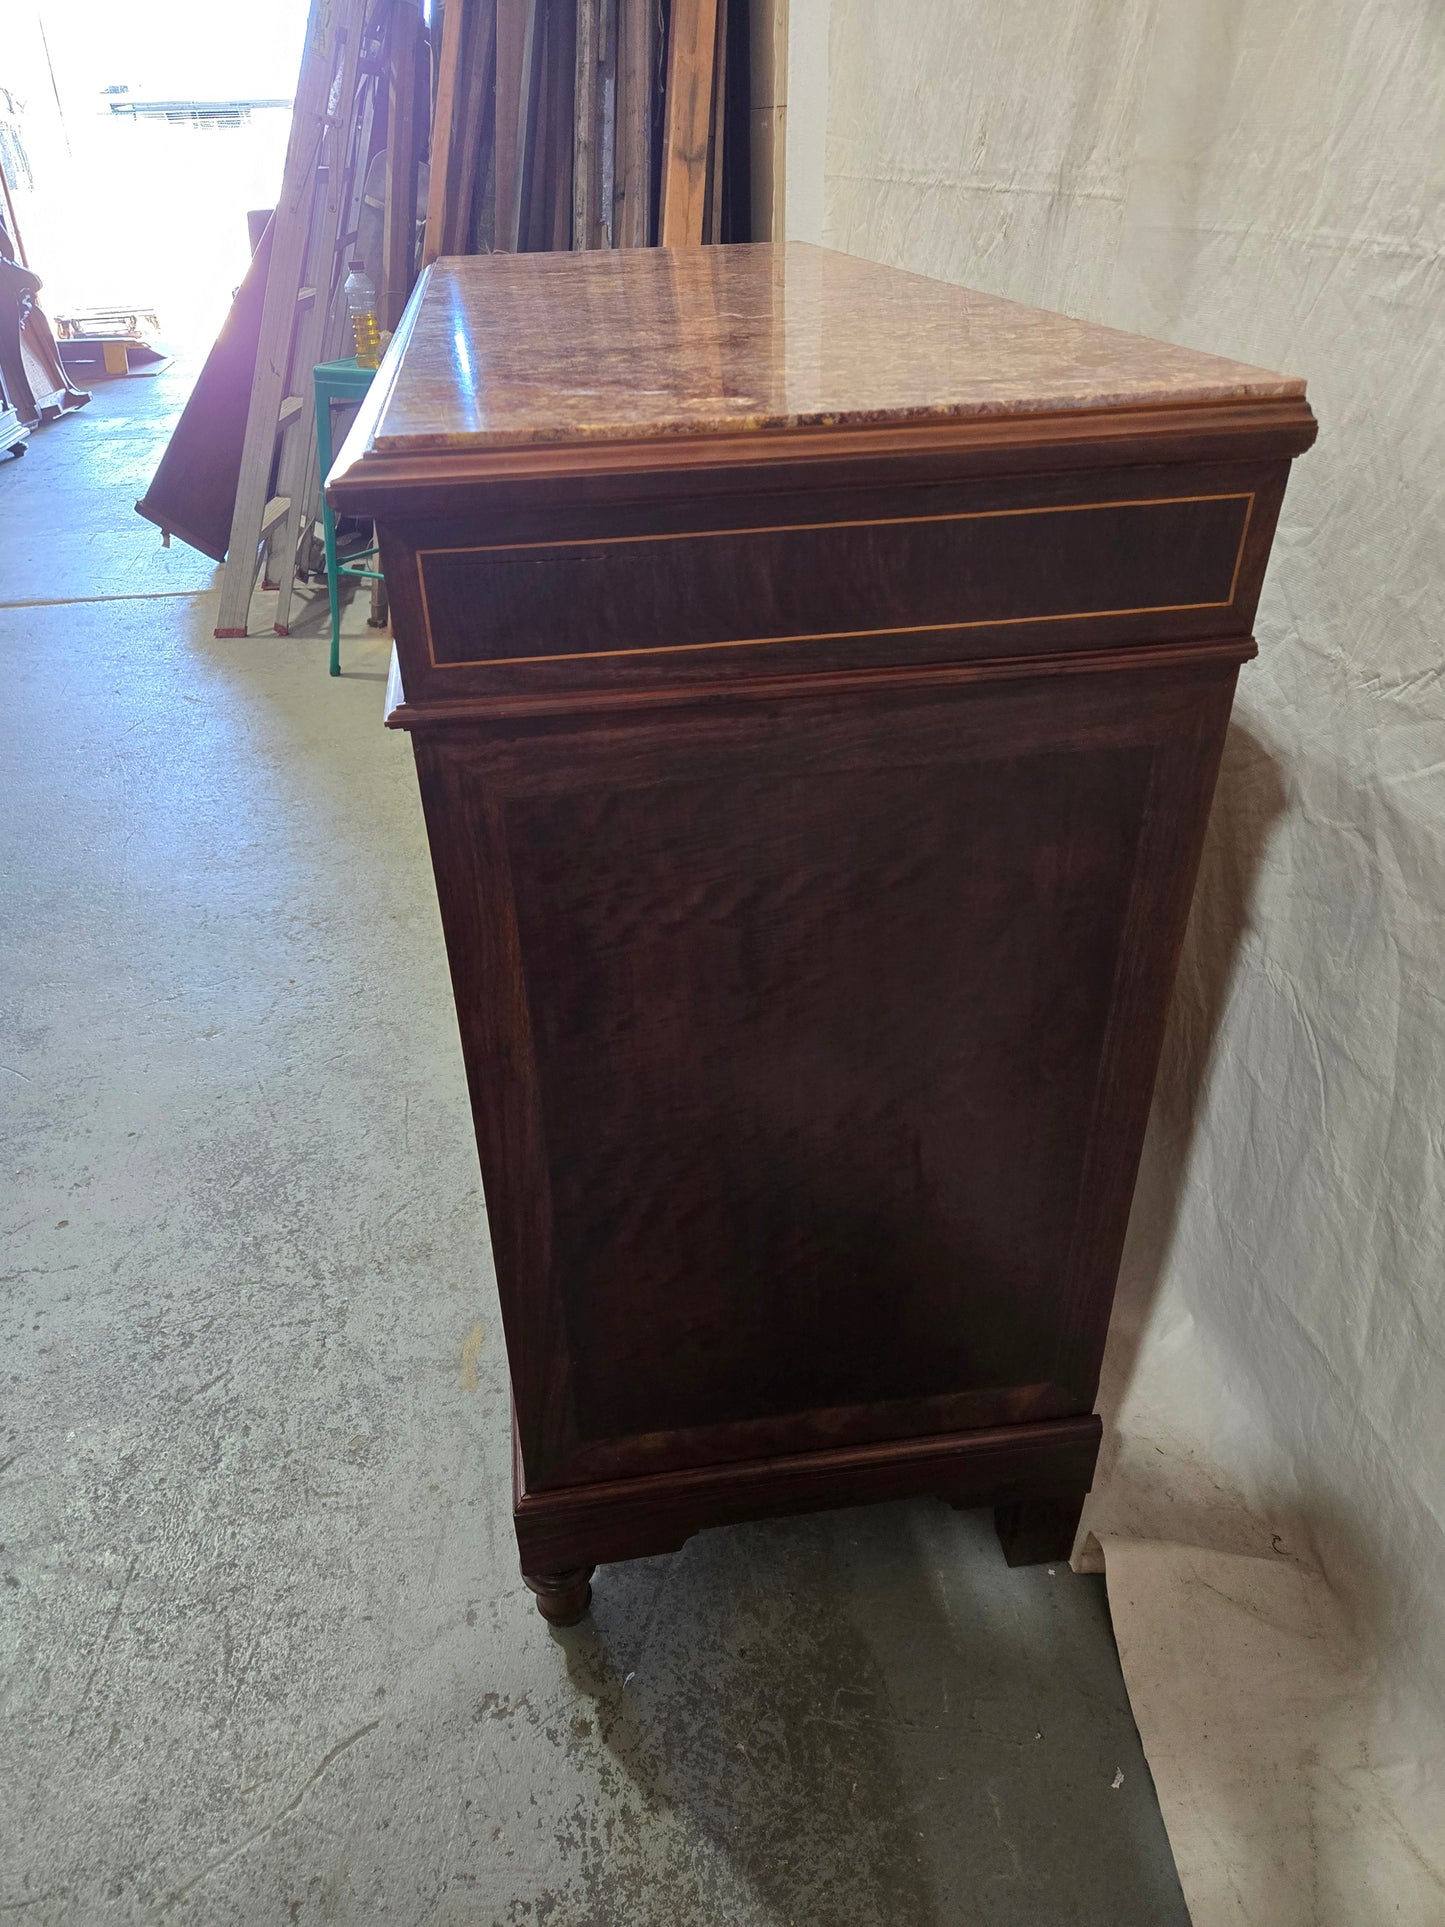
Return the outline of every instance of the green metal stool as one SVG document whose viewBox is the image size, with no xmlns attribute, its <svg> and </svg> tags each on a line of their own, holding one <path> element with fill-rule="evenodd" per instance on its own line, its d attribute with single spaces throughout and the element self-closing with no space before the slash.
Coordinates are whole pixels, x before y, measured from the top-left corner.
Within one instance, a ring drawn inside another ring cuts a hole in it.
<svg viewBox="0 0 1445 1927">
<path fill-rule="evenodd" d="M 320 475 L 323 483 L 332 466 L 331 407 L 334 400 L 356 401 L 365 395 L 376 375 L 376 369 L 361 368 L 353 357 L 319 364 L 313 370 Z M 340 619 L 339 580 L 344 575 L 375 581 L 383 579 L 381 570 L 364 566 L 379 554 L 374 546 L 343 562 L 337 560 L 335 515 L 325 498 L 323 486 L 322 507 L 323 533 L 331 628 L 330 675 L 340 676 Z"/>
</svg>

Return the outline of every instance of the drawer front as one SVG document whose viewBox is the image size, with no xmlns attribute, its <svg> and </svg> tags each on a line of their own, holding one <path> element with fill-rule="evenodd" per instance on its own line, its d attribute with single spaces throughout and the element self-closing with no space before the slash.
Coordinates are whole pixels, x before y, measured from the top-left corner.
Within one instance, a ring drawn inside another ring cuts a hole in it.
<svg viewBox="0 0 1445 1927">
<path fill-rule="evenodd" d="M 937 638 L 950 632 L 999 627 L 1038 628 L 1105 617 L 1129 618 L 1229 609 L 1235 600 L 1255 496 L 1243 490 L 1173 497 L 526 543 L 418 548 L 417 561 L 429 667 L 484 669 L 607 658 L 676 660 L 682 653 L 726 648 L 765 650 L 891 637 Z"/>
</svg>

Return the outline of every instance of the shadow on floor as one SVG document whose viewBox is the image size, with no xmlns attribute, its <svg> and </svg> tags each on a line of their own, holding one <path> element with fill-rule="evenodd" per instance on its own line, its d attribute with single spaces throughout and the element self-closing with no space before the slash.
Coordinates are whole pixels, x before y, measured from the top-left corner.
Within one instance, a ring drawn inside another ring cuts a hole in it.
<svg viewBox="0 0 1445 1927">
<path fill-rule="evenodd" d="M 587 1899 L 568 1919 L 639 1927 L 716 1919 L 734 1881 L 752 1898 L 748 1919 L 945 1927 L 1188 1922 L 1114 1654 L 1102 1582 L 1057 1569 L 1007 1570 L 985 1512 L 962 1515 L 925 1501 L 699 1534 L 676 1558 L 601 1568 L 591 1623 L 558 1635 L 571 1681 L 590 1712 L 572 1719 L 563 1740 L 569 1757 L 609 1791 L 604 1807 L 577 1809 L 565 1843 Z M 517 1919 L 550 1919 L 543 1896 Z M 710 1843 L 711 1873 L 685 1841 Z"/>
</svg>

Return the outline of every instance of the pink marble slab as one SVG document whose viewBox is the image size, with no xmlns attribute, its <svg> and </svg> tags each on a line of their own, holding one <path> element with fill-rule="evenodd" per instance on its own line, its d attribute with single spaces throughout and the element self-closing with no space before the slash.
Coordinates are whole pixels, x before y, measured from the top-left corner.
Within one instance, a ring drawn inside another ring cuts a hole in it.
<svg viewBox="0 0 1445 1927">
<path fill-rule="evenodd" d="M 439 260 L 381 381 L 382 402 L 370 446 L 375 452 L 740 433 L 773 428 L 1040 414 L 1304 395 L 1304 381 L 972 291 L 802 243 L 471 257 Z"/>
</svg>

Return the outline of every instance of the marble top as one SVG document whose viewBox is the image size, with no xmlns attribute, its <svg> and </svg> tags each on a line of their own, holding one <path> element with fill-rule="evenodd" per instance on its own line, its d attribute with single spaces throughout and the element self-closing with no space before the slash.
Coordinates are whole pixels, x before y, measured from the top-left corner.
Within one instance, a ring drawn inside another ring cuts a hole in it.
<svg viewBox="0 0 1445 1927">
<path fill-rule="evenodd" d="M 795 242 L 738 246 L 461 257 L 435 263 L 417 309 L 384 363 L 369 448 L 376 452 L 733 434 L 794 426 L 899 423 L 1302 396 L 1303 381 Z"/>
</svg>

